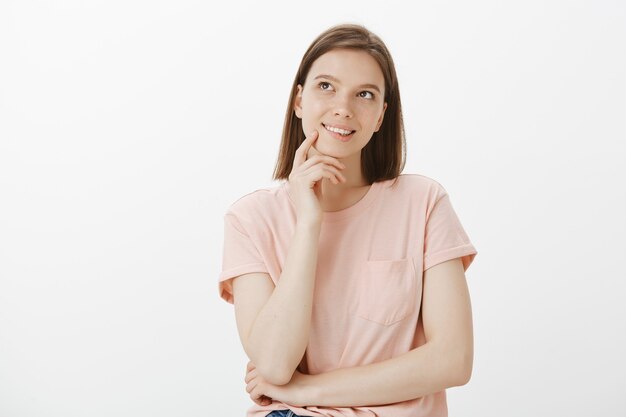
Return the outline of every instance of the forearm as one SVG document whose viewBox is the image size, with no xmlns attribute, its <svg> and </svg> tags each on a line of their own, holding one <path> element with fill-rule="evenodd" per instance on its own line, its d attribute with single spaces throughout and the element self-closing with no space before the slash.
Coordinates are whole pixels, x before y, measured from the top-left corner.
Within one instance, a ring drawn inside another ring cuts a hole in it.
<svg viewBox="0 0 626 417">
<path fill-rule="evenodd" d="M 467 369 L 462 355 L 446 353 L 437 345 L 427 343 L 404 354 L 388 360 L 364 366 L 337 369 L 326 373 L 308 376 L 303 393 L 305 405 L 345 407 L 380 405 L 415 399 L 454 386 L 466 384 L 463 369 Z"/>
<path fill-rule="evenodd" d="M 260 311 L 251 329 L 248 339 L 249 358 L 256 364 L 258 373 L 277 384 L 286 384 L 302 359 L 308 343 L 311 318 L 320 227 L 319 225 L 298 223 L 291 242 L 280 278 L 272 294 L 265 305 Z"/>
</svg>

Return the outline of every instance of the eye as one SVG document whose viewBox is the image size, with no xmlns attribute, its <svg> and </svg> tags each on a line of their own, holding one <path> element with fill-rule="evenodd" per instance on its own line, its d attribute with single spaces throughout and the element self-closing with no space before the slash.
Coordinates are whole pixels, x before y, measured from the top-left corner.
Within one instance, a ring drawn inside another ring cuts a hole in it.
<svg viewBox="0 0 626 417">
<path fill-rule="evenodd" d="M 322 88 L 320 88 L 324 91 L 328 91 L 329 90 L 321 86 L 326 85 L 330 86 L 331 84 L 327 82 L 320 82 L 319 84 L 318 82 L 318 87 L 322 87 Z"/>
<path fill-rule="evenodd" d="M 367 93 L 365 94 L 370 94 L 370 99 L 372 99 L 373 100 L 375 96 L 372 92 L 368 91 L 363 91 L 360 93 L 359 94 Z M 361 96 L 361 97 L 366 98 L 366 97 Z"/>
</svg>

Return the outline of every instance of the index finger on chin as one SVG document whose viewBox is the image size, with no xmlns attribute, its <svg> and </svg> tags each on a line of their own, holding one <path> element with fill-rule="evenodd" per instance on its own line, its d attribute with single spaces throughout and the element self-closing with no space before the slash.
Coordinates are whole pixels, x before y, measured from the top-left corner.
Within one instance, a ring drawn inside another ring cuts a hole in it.
<svg viewBox="0 0 626 417">
<path fill-rule="evenodd" d="M 317 130 L 313 130 L 309 135 L 302 143 L 296 152 L 297 166 L 301 164 L 307 160 L 308 152 L 313 143 L 317 138 L 319 136 L 319 132 Z"/>
</svg>

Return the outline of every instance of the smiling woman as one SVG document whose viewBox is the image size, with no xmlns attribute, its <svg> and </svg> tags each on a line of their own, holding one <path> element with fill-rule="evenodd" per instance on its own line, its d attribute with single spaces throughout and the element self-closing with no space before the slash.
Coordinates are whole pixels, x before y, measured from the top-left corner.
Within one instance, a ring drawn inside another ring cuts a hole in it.
<svg viewBox="0 0 626 417">
<path fill-rule="evenodd" d="M 254 403 L 247 417 L 342 416 L 447 416 L 445 388 L 466 384 L 472 371 L 473 347 L 471 306 L 464 274 L 477 253 L 454 210 L 448 193 L 437 181 L 420 174 L 402 174 L 406 150 L 398 83 L 392 58 L 380 38 L 362 26 L 346 24 L 327 29 L 310 46 L 303 57 L 292 87 L 274 179 L 282 181 L 279 186 L 257 190 L 236 200 L 224 215 L 224 252 L 219 284 L 220 297 L 233 304 L 241 343 L 250 360 L 246 368 L 245 387 Z"/>
<path fill-rule="evenodd" d="M 387 105 L 384 101 L 384 77 L 377 61 L 365 51 L 346 49 L 336 49 L 328 52 L 318 58 L 313 64 L 305 83 L 306 89 L 298 83 L 295 101 L 295 115 L 302 120 L 304 132 L 309 132 L 320 127 L 324 129 L 314 148 L 321 153 L 334 156 L 340 160 L 349 155 L 359 156 L 359 152 L 369 141 L 373 133 L 379 131 Z M 325 138 L 337 139 L 346 144 L 338 147 L 336 141 Z M 368 88 L 377 92 L 369 91 Z"/>
</svg>

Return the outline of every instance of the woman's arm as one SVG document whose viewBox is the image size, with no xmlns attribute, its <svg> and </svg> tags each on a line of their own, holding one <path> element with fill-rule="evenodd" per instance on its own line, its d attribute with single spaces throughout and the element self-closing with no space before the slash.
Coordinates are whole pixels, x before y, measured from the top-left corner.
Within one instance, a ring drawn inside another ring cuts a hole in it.
<svg viewBox="0 0 626 417">
<path fill-rule="evenodd" d="M 309 337 L 320 232 L 323 215 L 320 201 L 322 180 L 326 179 L 335 184 L 348 181 L 341 171 L 346 166 L 333 156 L 315 154 L 309 157 L 309 152 L 320 133 L 314 129 L 295 152 L 292 169 L 288 179 L 292 187 L 297 220 L 294 234 L 287 253 L 280 278 L 275 288 L 270 288 L 271 282 L 256 282 L 258 277 L 242 280 L 238 278 L 233 281 L 233 295 L 239 330 L 245 350 L 251 360 L 257 364 L 259 374 L 278 385 L 287 384 L 291 379 L 305 352 Z"/>
<path fill-rule="evenodd" d="M 314 375 L 295 374 L 290 384 L 280 387 L 266 386 L 264 394 L 274 399 L 287 402 L 294 401 L 296 405 L 350 407 L 386 404 L 418 398 L 447 388 L 466 384 L 471 376 L 473 360 L 473 336 L 470 298 L 461 261 L 457 258 L 429 268 L 424 274 L 424 286 L 422 308 L 422 318 L 426 343 L 402 355 L 380 362 L 358 367 L 337 369 L 330 372 Z"/>
<path fill-rule="evenodd" d="M 267 381 L 277 385 L 287 384 L 304 355 L 308 341 L 311 318 L 318 244 L 320 229 L 320 225 L 298 222 L 296 227 L 279 281 L 275 288 L 268 289 L 259 281 L 259 277 L 252 276 L 245 278 L 239 277 L 233 280 L 233 289 L 235 310 L 240 336 L 245 351 L 260 373 Z"/>
</svg>

